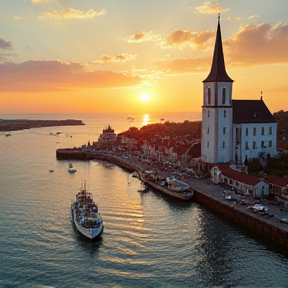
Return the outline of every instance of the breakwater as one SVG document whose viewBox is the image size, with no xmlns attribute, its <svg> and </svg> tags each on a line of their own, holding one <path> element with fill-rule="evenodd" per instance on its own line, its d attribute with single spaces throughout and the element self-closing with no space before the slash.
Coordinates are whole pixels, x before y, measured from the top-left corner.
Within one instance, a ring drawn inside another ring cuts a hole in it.
<svg viewBox="0 0 288 288">
<path fill-rule="evenodd" d="M 221 198 L 217 198 L 206 191 L 210 187 L 202 181 L 201 188 L 193 186 L 193 183 L 189 183 L 194 191 L 193 200 L 201 205 L 210 209 L 237 224 L 261 236 L 275 244 L 277 244 L 285 249 L 288 249 L 288 225 L 280 223 L 275 221 L 273 222 L 268 219 L 242 209 L 238 209 Z M 141 166 L 134 161 L 129 161 L 125 158 L 107 153 L 86 151 L 82 149 L 74 148 L 76 149 L 58 149 L 56 153 L 57 160 L 69 160 L 73 159 L 82 160 L 89 160 L 96 159 L 111 162 L 131 172 L 141 170 Z"/>
</svg>

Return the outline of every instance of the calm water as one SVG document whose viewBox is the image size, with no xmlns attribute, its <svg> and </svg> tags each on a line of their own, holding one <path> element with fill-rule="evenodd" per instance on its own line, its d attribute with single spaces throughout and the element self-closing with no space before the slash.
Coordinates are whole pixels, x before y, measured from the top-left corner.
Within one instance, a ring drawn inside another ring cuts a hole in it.
<svg viewBox="0 0 288 288">
<path fill-rule="evenodd" d="M 4 132 L 0 134 L 0 173 L 1 177 L 0 202 L 0 287 L 133 287 L 225 287 L 230 283 L 236 287 L 288 287 L 288 258 L 283 254 L 276 252 L 224 220 L 217 217 L 192 201 L 188 203 L 179 202 L 151 191 L 142 195 L 136 191 L 140 188 L 139 180 L 130 176 L 127 172 L 116 166 L 105 162 L 87 161 L 73 161 L 77 171 L 74 175 L 67 172 L 68 162 L 55 160 L 55 150 L 60 147 L 77 146 L 97 139 L 103 128 L 109 124 L 119 133 L 133 124 L 140 126 L 145 122 L 153 122 L 161 118 L 138 115 L 134 123 L 128 123 L 125 115 L 45 115 L 22 115 L 17 118 L 44 119 L 63 119 L 70 118 L 81 119 L 88 125 L 75 127 L 53 127 L 11 132 L 11 137 L 6 137 Z M 82 180 L 86 180 L 88 189 L 92 191 L 99 206 L 105 225 L 105 229 L 101 239 L 95 242 L 86 241 L 77 234 L 71 222 L 70 204 L 80 186 Z M 170 121 L 192 120 L 195 115 L 170 115 Z M 49 136 L 50 132 L 62 131 L 59 136 Z M 53 166 L 54 172 L 48 173 Z M 0 117 L 8 118 L 7 114 Z"/>
</svg>

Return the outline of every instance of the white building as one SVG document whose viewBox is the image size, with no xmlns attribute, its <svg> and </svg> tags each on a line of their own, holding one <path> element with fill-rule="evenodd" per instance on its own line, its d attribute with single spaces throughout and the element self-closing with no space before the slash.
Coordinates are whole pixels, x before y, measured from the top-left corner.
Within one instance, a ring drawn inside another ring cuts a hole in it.
<svg viewBox="0 0 288 288">
<path fill-rule="evenodd" d="M 209 75 L 203 82 L 202 130 L 201 153 L 201 160 L 205 163 L 223 163 L 232 162 L 238 164 L 243 164 L 246 159 L 256 158 L 275 157 L 277 152 L 277 122 L 266 106 L 261 96 L 260 100 L 232 100 L 232 89 L 233 81 L 228 75 L 226 71 L 221 36 L 220 22 L 218 18 L 218 24 L 211 70 Z"/>
</svg>

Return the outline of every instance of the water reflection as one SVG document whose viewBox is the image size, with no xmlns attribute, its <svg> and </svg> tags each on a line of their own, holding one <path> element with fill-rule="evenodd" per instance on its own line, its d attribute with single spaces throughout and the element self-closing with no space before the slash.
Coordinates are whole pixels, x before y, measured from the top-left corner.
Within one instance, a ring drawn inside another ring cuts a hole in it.
<svg viewBox="0 0 288 288">
<path fill-rule="evenodd" d="M 202 212 L 199 213 L 198 224 L 197 243 L 196 248 L 201 256 L 196 263 L 196 268 L 201 278 L 201 282 L 205 285 L 227 285 L 230 281 L 229 276 L 233 270 L 233 247 L 232 243 L 238 239 L 231 239 L 228 232 L 229 228 L 228 224 L 218 222 L 215 218 L 214 222 L 213 216 Z M 235 282 L 235 275 L 234 280 Z"/>
<path fill-rule="evenodd" d="M 148 125 L 150 122 L 149 114 L 145 114 L 143 115 L 142 126 Z"/>
</svg>

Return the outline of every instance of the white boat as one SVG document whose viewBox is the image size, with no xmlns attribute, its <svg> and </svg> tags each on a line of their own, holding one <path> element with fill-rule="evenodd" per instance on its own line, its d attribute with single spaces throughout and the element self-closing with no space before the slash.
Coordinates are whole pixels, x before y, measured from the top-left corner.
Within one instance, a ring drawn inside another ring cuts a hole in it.
<svg viewBox="0 0 288 288">
<path fill-rule="evenodd" d="M 92 193 L 86 190 L 86 181 L 82 181 L 82 186 L 80 190 L 76 195 L 76 201 L 71 204 L 71 208 L 72 220 L 75 226 L 79 233 L 88 238 L 91 239 L 97 238 L 103 231 L 104 227 L 102 219 L 98 210 L 98 205 L 94 202 Z"/>
</svg>

